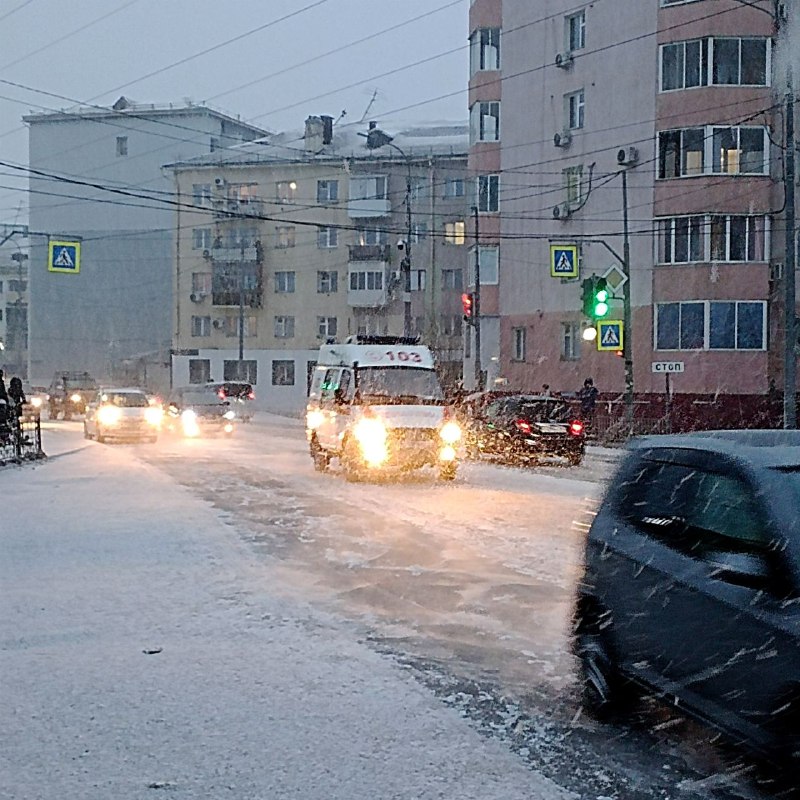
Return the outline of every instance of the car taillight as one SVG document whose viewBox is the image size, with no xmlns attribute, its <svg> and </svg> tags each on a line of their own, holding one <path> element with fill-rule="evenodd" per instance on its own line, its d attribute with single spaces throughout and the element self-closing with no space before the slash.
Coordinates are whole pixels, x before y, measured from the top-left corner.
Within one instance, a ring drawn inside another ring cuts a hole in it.
<svg viewBox="0 0 800 800">
<path fill-rule="evenodd" d="M 582 434 L 584 429 L 584 425 L 579 421 L 574 421 L 569 425 L 569 430 L 571 434 L 577 436 Z"/>
<path fill-rule="evenodd" d="M 531 432 L 531 425 L 527 421 L 522 419 L 518 419 L 514 423 L 518 430 L 526 434 Z"/>
<path fill-rule="evenodd" d="M 255 393 L 252 391 L 247 395 L 248 399 L 253 400 L 255 399 Z"/>
<path fill-rule="evenodd" d="M 225 390 L 222 389 L 218 391 L 218 396 L 219 398 L 224 400 L 226 397 L 226 395 Z"/>
</svg>

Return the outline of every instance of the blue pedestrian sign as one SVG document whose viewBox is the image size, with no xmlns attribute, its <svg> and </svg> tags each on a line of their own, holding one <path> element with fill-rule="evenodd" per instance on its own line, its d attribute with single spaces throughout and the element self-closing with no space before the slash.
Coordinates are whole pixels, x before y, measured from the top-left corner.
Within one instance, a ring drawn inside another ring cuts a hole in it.
<svg viewBox="0 0 800 800">
<path fill-rule="evenodd" d="M 578 249 L 577 245 L 571 244 L 550 244 L 550 267 L 551 277 L 562 278 L 576 278 L 579 276 L 578 267 Z"/>
<path fill-rule="evenodd" d="M 623 347 L 623 321 L 617 320 L 603 320 L 598 323 L 597 348 L 598 351 L 620 351 Z"/>
<path fill-rule="evenodd" d="M 49 240 L 48 261 L 48 271 L 52 272 L 77 274 L 80 270 L 80 257 L 81 243 L 76 241 L 61 241 Z"/>
</svg>

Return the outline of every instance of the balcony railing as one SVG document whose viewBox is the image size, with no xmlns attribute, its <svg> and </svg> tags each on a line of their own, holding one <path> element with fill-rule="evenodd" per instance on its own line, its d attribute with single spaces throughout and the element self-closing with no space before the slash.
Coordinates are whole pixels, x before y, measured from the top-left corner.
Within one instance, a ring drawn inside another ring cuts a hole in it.
<svg viewBox="0 0 800 800">
<path fill-rule="evenodd" d="M 263 201 L 259 199 L 253 199 L 241 200 L 233 198 L 214 198 L 212 204 L 215 218 L 226 218 L 257 217 L 262 215 L 263 211 Z"/>
<path fill-rule="evenodd" d="M 376 244 L 372 245 L 349 245 L 349 261 L 354 262 L 373 261 L 388 262 L 390 258 L 391 249 L 389 245 L 381 244 Z"/>
</svg>

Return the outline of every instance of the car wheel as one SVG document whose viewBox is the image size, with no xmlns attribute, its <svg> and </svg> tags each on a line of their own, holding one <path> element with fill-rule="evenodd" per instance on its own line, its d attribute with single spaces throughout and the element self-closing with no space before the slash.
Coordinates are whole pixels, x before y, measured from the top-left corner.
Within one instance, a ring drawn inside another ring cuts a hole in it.
<svg viewBox="0 0 800 800">
<path fill-rule="evenodd" d="M 620 674 L 610 641 L 610 626 L 600 627 L 597 614 L 590 613 L 590 619 L 579 621 L 579 626 L 574 635 L 574 650 L 579 662 L 581 687 L 581 699 L 583 708 L 598 719 L 608 719 L 624 712 L 629 696 L 627 685 Z"/>
<path fill-rule="evenodd" d="M 98 424 L 95 438 L 98 443 L 104 443 L 105 441 L 105 436 L 101 433 L 101 429 Z"/>
<path fill-rule="evenodd" d="M 361 478 L 361 473 L 358 467 L 358 457 L 353 451 L 355 446 L 351 438 L 347 438 L 343 443 L 340 461 L 346 480 L 350 482 L 358 482 Z"/>
<path fill-rule="evenodd" d="M 440 467 L 439 472 L 439 476 L 441 480 L 450 481 L 454 480 L 456 476 L 457 472 L 457 465 L 454 463 L 450 463 Z"/>
<path fill-rule="evenodd" d="M 330 461 L 330 457 L 323 451 L 318 442 L 315 435 L 310 442 L 310 450 L 315 470 L 319 472 L 325 472 L 328 468 Z"/>
</svg>

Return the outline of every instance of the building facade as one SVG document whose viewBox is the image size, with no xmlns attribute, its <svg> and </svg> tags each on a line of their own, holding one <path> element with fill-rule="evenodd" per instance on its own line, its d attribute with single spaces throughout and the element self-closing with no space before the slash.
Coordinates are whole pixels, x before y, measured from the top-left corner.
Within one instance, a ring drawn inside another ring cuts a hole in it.
<svg viewBox="0 0 800 800">
<path fill-rule="evenodd" d="M 163 106 L 135 104 L 121 97 L 112 108 L 88 107 L 53 113 L 36 113 L 23 118 L 29 129 L 31 265 L 30 274 L 29 370 L 32 381 L 47 385 L 56 370 L 87 370 L 99 380 L 122 379 L 161 388 L 168 384 L 171 335 L 175 204 L 171 177 L 161 170 L 164 163 L 229 147 L 261 136 L 266 132 L 201 105 Z M 70 273 L 49 270 L 50 241 L 64 240 L 81 243 L 80 269 Z"/>
<path fill-rule="evenodd" d="M 499 243 L 499 382 L 517 390 L 536 391 L 545 383 L 557 390 L 574 391 L 590 375 L 603 393 L 624 395 L 628 370 L 638 397 L 665 392 L 665 376 L 653 372 L 653 362 L 682 362 L 684 371 L 673 376 L 671 391 L 688 395 L 764 395 L 782 380 L 782 280 L 784 215 L 782 82 L 780 53 L 784 6 L 768 1 L 746 4 L 731 0 L 624 0 L 581 6 L 562 0 L 536 5 L 522 0 L 474 0 L 469 11 L 473 54 L 470 82 L 471 117 L 497 142 L 475 141 L 469 154 L 479 205 L 484 175 L 497 171 L 497 223 L 482 216 L 482 225 Z M 622 330 L 630 346 L 628 366 L 621 346 L 600 351 L 597 342 L 582 338 L 588 322 L 581 306 L 583 280 L 593 275 L 608 277 L 611 294 L 609 320 L 625 321 L 625 295 L 628 291 L 630 316 Z M 579 271 L 577 277 L 553 276 L 553 244 L 576 245 Z M 498 123 L 483 124 L 485 113 Z"/>
<path fill-rule="evenodd" d="M 4 370 L 7 379 L 13 376 L 27 379 L 28 343 L 28 263 L 27 242 L 23 239 L 22 243 L 11 240 L 4 246 L 0 246 L 0 368 Z"/>
<path fill-rule="evenodd" d="M 305 405 L 308 383 L 320 344 L 358 334 L 403 335 L 408 301 L 412 334 L 432 347 L 443 382 L 453 387 L 461 376 L 462 313 L 460 300 L 467 263 L 467 130 L 465 125 L 432 125 L 400 131 L 391 143 L 370 149 L 356 130 L 335 131 L 332 118 L 311 116 L 300 134 L 284 133 L 228 151 L 173 164 L 180 203 L 174 276 L 172 385 L 242 377 L 255 385 L 258 404 L 264 408 L 298 413 Z M 404 261 L 410 258 L 410 292 L 406 296 Z"/>
</svg>

